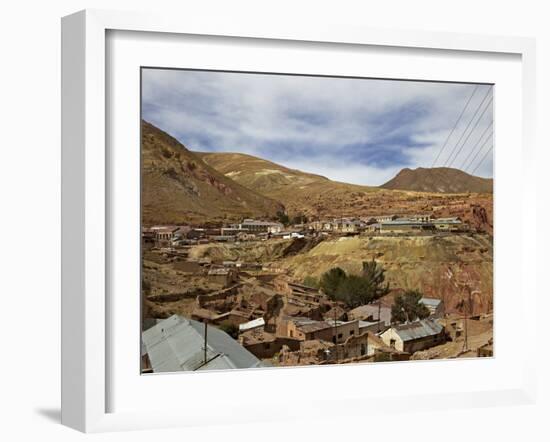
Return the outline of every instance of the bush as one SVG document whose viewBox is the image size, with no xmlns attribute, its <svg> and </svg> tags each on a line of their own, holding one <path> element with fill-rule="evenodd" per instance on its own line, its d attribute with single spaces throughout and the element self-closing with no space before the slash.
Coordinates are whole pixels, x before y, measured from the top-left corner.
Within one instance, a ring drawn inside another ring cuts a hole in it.
<svg viewBox="0 0 550 442">
<path fill-rule="evenodd" d="M 287 214 L 281 211 L 280 211 L 278 212 L 277 213 L 277 220 L 281 223 L 286 226 L 289 224 L 289 218 Z"/>
<path fill-rule="evenodd" d="M 233 338 L 236 339 L 238 338 L 239 330 L 238 326 L 234 324 L 227 321 L 225 321 L 220 324 L 219 328 Z"/>
<path fill-rule="evenodd" d="M 389 293 L 389 285 L 384 283 L 385 277 L 383 268 L 377 265 L 374 260 L 371 262 L 363 262 L 363 269 L 361 275 L 347 275 L 344 270 L 338 267 L 332 269 L 322 275 L 319 284 L 320 287 L 326 295 L 333 300 L 344 302 L 348 307 L 352 308 L 370 303 Z"/>
<path fill-rule="evenodd" d="M 345 280 L 347 276 L 344 270 L 338 267 L 336 267 L 326 272 L 321 276 L 320 283 L 320 287 L 327 296 L 332 299 L 336 299 L 337 291 L 340 284 Z"/>
<path fill-rule="evenodd" d="M 305 286 L 317 289 L 319 288 L 319 281 L 317 278 L 310 276 L 308 276 L 304 278 L 303 283 Z"/>
</svg>

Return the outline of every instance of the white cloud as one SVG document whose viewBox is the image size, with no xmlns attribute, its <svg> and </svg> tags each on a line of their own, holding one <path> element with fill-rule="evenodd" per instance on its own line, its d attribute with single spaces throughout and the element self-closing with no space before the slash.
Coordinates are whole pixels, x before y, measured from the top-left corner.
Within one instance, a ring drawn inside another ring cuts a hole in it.
<svg viewBox="0 0 550 442">
<path fill-rule="evenodd" d="M 403 167 L 430 167 L 456 120 L 474 86 L 459 84 L 331 78 L 147 69 L 143 71 L 143 117 L 176 137 L 191 150 L 237 151 L 258 156 L 309 172 L 320 173 L 332 179 L 378 186 L 389 179 Z M 473 114 L 487 87 L 480 87 L 456 130 L 438 164 L 442 164 L 451 152 Z M 483 130 L 492 119 L 492 106 L 488 110 L 453 163 L 456 168 L 464 160 Z M 477 173 L 492 176 L 492 162 L 488 157 Z"/>
</svg>

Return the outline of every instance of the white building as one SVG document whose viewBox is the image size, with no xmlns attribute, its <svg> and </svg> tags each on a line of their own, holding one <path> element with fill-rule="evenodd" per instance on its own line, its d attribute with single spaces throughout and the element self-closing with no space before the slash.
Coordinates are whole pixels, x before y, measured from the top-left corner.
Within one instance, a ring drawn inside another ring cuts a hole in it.
<svg viewBox="0 0 550 442">
<path fill-rule="evenodd" d="M 432 347 L 436 345 L 440 345 L 446 341 L 445 328 L 434 319 L 430 318 L 401 325 L 393 326 L 388 329 L 380 335 L 381 338 L 385 344 L 402 352 L 412 353 Z"/>
</svg>

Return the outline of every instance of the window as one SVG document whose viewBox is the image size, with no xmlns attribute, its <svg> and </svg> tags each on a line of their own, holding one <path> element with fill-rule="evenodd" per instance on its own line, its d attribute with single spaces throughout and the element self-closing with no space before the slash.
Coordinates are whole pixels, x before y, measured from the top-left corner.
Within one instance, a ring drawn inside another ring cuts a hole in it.
<svg viewBox="0 0 550 442">
<path fill-rule="evenodd" d="M 390 342 L 390 347 L 395 348 L 396 341 L 395 339 L 391 339 Z"/>
<path fill-rule="evenodd" d="M 354 335 L 354 330 L 350 330 L 350 334 L 349 332 L 350 336 L 353 335 Z"/>
</svg>

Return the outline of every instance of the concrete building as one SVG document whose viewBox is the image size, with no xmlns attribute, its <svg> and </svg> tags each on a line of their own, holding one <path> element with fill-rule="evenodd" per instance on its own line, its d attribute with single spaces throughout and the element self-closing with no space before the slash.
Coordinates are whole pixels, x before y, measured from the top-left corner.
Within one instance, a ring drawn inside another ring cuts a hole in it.
<svg viewBox="0 0 550 442">
<path fill-rule="evenodd" d="M 463 223 L 459 218 L 455 217 L 449 218 L 439 218 L 432 221 L 436 229 L 442 231 L 458 231 L 463 230 Z"/>
<path fill-rule="evenodd" d="M 433 298 L 427 298 L 423 297 L 425 298 L 421 298 L 420 302 L 424 304 L 430 311 L 430 316 L 434 318 L 442 318 L 445 313 L 445 309 L 443 301 L 439 299 Z"/>
<path fill-rule="evenodd" d="M 278 233 L 282 231 L 284 226 L 280 223 L 276 222 L 262 221 L 251 219 L 245 219 L 240 223 L 228 227 L 235 229 L 241 230 L 241 231 L 245 230 L 250 233 L 258 233 L 262 232 L 267 233 Z"/>
<path fill-rule="evenodd" d="M 396 220 L 381 222 L 380 225 L 380 233 L 404 233 L 429 232 L 435 230 L 435 225 L 432 223 L 428 223 L 419 221 L 415 221 L 407 219 L 396 219 Z"/>
<path fill-rule="evenodd" d="M 380 336 L 384 343 L 389 346 L 403 352 L 412 353 L 429 348 L 433 346 L 441 344 L 446 341 L 445 328 L 434 319 L 425 319 L 410 323 L 391 327 L 381 334 Z"/>
<path fill-rule="evenodd" d="M 319 231 L 339 233 L 357 233 L 365 229 L 366 223 L 360 220 L 341 217 L 343 218 L 335 218 L 331 220 L 325 220 L 315 221 L 310 223 L 310 227 L 315 230 Z"/>
<path fill-rule="evenodd" d="M 177 315 L 173 315 L 150 328 L 142 333 L 142 343 L 151 368 L 154 373 L 167 372 L 255 368 L 264 366 L 260 360 L 241 345 L 224 332 L 214 327 L 189 319 Z"/>
<path fill-rule="evenodd" d="M 433 217 L 434 216 L 430 213 L 425 213 L 427 214 L 420 214 L 408 215 L 404 217 L 406 218 L 413 221 L 422 222 L 428 223 L 432 221 Z"/>
<path fill-rule="evenodd" d="M 397 215 L 393 214 L 389 214 L 391 215 L 377 215 L 371 216 L 370 215 L 369 220 L 374 220 L 378 223 L 392 221 L 398 218 Z"/>
</svg>

